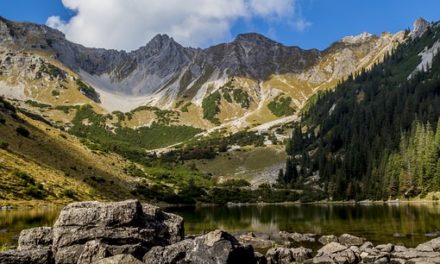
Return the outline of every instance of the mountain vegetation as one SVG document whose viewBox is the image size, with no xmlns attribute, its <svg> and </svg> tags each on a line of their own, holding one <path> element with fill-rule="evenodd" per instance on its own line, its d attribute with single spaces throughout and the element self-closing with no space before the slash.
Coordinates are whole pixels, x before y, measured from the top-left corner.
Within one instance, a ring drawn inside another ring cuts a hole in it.
<svg viewBox="0 0 440 264">
<path fill-rule="evenodd" d="M 287 182 L 293 185 L 304 184 L 306 177 L 319 176 L 320 184 L 316 191 L 324 193 L 328 199 L 371 199 L 408 198 L 440 190 L 439 182 L 440 172 L 438 168 L 439 154 L 438 139 L 440 135 L 438 123 L 440 115 L 440 56 L 437 50 L 433 50 L 434 58 L 419 70 L 413 71 L 421 62 L 421 54 L 437 46 L 440 36 L 440 28 L 435 24 L 420 37 L 402 44 L 385 57 L 384 62 L 376 65 L 370 70 L 362 71 L 339 84 L 334 91 L 319 93 L 313 104 L 302 113 L 301 122 L 296 124 L 290 141 L 287 146 L 287 151 L 290 156 L 287 162 L 285 172 L 280 173 L 280 182 Z"/>
</svg>

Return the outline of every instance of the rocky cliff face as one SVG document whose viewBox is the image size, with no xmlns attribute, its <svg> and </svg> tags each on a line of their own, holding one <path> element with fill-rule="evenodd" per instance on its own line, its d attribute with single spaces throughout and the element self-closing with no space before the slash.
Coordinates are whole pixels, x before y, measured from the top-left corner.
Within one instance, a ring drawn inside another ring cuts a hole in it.
<svg viewBox="0 0 440 264">
<path fill-rule="evenodd" d="M 36 53 L 42 53 L 59 62 L 72 71 L 102 94 L 102 107 L 110 111 L 133 109 L 142 104 L 146 104 L 164 109 L 182 111 L 175 105 L 179 102 L 193 106 L 185 109 L 191 114 L 191 118 L 183 118 L 183 123 L 200 125 L 205 128 L 215 126 L 203 113 L 203 100 L 228 84 L 229 91 L 240 90 L 246 92 L 249 103 L 236 102 L 222 97 L 217 101 L 218 110 L 215 117 L 223 124 L 228 123 L 237 125 L 242 128 L 275 120 L 288 114 L 280 115 L 268 108 L 269 103 L 282 99 L 290 102 L 288 106 L 294 110 L 301 108 L 307 99 L 317 91 L 332 88 L 338 81 L 363 68 L 367 68 L 379 61 L 398 44 L 405 40 L 405 32 L 393 34 L 385 33 L 379 36 L 375 36 L 365 33 L 358 36 L 350 36 L 336 42 L 325 50 L 304 50 L 298 47 L 285 46 L 258 34 L 253 33 L 238 35 L 235 40 L 204 49 L 187 48 L 182 46 L 166 35 L 158 35 L 144 46 L 132 52 L 89 48 L 68 41 L 62 33 L 49 27 L 27 23 L 12 22 L 2 18 L 0 22 L 0 50 L 6 51 L 23 49 Z M 418 20 L 411 35 L 415 37 L 420 35 L 427 27 L 426 21 Z M 137 104 L 125 105 L 124 97 L 136 99 Z"/>
</svg>

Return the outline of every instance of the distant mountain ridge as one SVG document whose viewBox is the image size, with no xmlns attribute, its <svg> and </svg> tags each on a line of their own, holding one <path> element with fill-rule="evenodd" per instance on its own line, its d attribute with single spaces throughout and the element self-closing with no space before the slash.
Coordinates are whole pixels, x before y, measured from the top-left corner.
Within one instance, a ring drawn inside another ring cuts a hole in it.
<svg viewBox="0 0 440 264">
<path fill-rule="evenodd" d="M 175 111 L 181 111 L 176 105 L 188 105 L 188 110 L 197 120 L 182 121 L 183 123 L 208 128 L 216 125 L 205 116 L 206 108 L 202 102 L 219 90 L 220 99 L 215 102 L 215 117 L 221 124 L 230 123 L 238 129 L 259 125 L 288 115 L 279 116 L 279 113 L 292 113 L 299 110 L 309 98 L 319 90 L 330 89 L 347 76 L 382 60 L 384 55 L 406 39 L 408 34 L 402 31 L 395 34 L 385 33 L 380 36 L 376 36 L 365 33 L 358 36 L 344 38 L 322 51 L 316 49 L 306 50 L 293 46 L 285 46 L 257 33 L 240 34 L 232 42 L 219 44 L 205 49 L 185 48 L 167 35 L 157 35 L 144 46 L 131 52 L 90 48 L 68 41 L 60 31 L 41 25 L 14 22 L 0 18 L 0 50 L 23 50 L 43 52 L 77 74 L 101 94 L 101 106 L 109 111 L 118 110 L 127 111 L 142 105 L 147 105 Z M 225 84 L 232 90 L 243 90 L 241 98 L 247 98 L 248 104 L 243 104 L 227 98 Z M 285 107 L 288 111 L 275 111 L 267 106 L 279 104 L 283 100 L 287 100 Z M 418 21 L 419 30 L 423 29 L 424 22 Z"/>
</svg>

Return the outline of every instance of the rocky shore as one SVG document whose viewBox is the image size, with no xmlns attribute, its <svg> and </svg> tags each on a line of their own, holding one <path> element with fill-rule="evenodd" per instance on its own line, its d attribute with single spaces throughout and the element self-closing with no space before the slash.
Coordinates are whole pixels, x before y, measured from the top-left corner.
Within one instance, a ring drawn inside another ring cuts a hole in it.
<svg viewBox="0 0 440 264">
<path fill-rule="evenodd" d="M 0 263 L 59 264 L 87 264 L 91 263 L 102 264 L 124 263 L 131 264 L 141 263 L 154 264 L 185 264 L 189 263 L 208 264 L 237 263 L 241 264 L 252 263 L 284 264 L 291 263 L 435 263 L 440 263 L 440 238 L 436 238 L 412 248 L 392 244 L 374 245 L 362 238 L 346 234 L 339 236 L 330 235 L 319 237 L 313 234 L 306 234 L 279 232 L 282 243 L 265 234 L 248 233 L 234 236 L 223 231 L 217 230 L 195 237 L 185 237 L 183 219 L 179 216 L 164 212 L 160 208 L 134 200 L 112 203 L 88 202 L 72 203 L 63 209 L 53 227 L 40 227 L 24 230 L 20 233 L 17 250 L 0 253 Z M 320 243 L 321 247 L 315 250 L 297 244 Z"/>
</svg>

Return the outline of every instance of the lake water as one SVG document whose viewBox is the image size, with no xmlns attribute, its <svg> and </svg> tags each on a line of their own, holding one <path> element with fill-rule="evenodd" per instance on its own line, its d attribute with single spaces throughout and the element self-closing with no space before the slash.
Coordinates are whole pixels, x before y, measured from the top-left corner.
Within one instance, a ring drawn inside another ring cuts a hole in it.
<svg viewBox="0 0 440 264">
<path fill-rule="evenodd" d="M 167 208 L 166 211 L 181 215 L 185 220 L 185 234 L 199 234 L 219 228 L 233 233 L 247 231 L 270 233 L 277 233 L 281 230 L 303 233 L 314 233 L 319 235 L 348 233 L 364 237 L 377 244 L 386 242 L 401 243 L 407 246 L 414 246 L 432 238 L 425 235 L 440 231 L 440 204 L 423 204 L 419 205 L 265 205 L 235 206 L 187 207 Z M 51 226 L 55 221 L 61 208 L 35 208 L 35 209 L 0 211 L 0 247 L 12 247 L 16 246 L 19 232 L 23 229 L 38 226 Z"/>
</svg>

